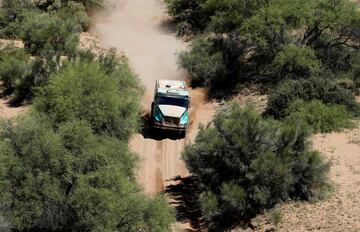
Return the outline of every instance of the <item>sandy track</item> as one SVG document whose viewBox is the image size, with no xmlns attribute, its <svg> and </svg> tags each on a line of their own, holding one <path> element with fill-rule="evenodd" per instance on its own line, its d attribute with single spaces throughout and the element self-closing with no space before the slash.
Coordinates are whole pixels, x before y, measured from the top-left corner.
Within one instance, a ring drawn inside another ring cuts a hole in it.
<svg viewBox="0 0 360 232">
<path fill-rule="evenodd" d="M 186 71 L 177 67 L 176 60 L 176 53 L 182 50 L 186 49 L 186 44 L 181 40 L 176 38 L 173 26 L 166 13 L 166 9 L 163 1 L 157 0 L 115 0 L 110 3 L 112 11 L 102 12 L 95 16 L 95 25 L 93 30 L 99 36 L 104 47 L 114 47 L 125 54 L 136 74 L 138 75 L 146 89 L 144 98 L 142 104 L 145 111 L 149 111 L 153 96 L 155 78 L 185 80 L 189 77 Z M 196 135 L 196 129 L 200 122 L 206 123 L 210 120 L 216 108 L 215 104 L 207 103 L 205 91 L 201 89 L 191 90 L 191 129 L 186 139 L 173 139 L 163 138 L 155 140 L 140 134 L 136 134 L 132 139 L 130 143 L 133 150 L 140 156 L 141 162 L 139 169 L 138 179 L 143 185 L 146 192 L 152 193 L 162 191 L 166 185 L 170 184 L 170 179 L 178 175 L 184 176 L 188 174 L 184 164 L 181 160 L 181 153 L 186 143 Z"/>
</svg>

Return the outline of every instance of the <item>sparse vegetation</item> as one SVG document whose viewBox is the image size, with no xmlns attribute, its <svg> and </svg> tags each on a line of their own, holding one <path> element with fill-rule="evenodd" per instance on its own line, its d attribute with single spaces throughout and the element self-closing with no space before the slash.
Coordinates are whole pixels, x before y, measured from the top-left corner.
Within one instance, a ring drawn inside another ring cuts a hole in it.
<svg viewBox="0 0 360 232">
<path fill-rule="evenodd" d="M 270 218 L 271 222 L 275 225 L 276 228 L 280 222 L 281 224 L 282 219 L 283 215 L 282 217 L 282 212 L 280 207 L 273 207 L 275 208 L 271 209 L 270 214 Z"/>
<path fill-rule="evenodd" d="M 328 106 L 317 100 L 313 100 L 309 102 L 305 102 L 302 100 L 297 100 L 290 105 L 287 114 L 289 115 L 288 118 L 296 118 L 301 120 L 305 122 L 312 127 L 314 133 L 322 132 L 322 133 L 341 130 L 341 129 L 354 127 L 355 125 L 351 120 L 352 116 L 346 110 L 345 106 L 335 105 Z"/>
<path fill-rule="evenodd" d="M 310 133 L 308 127 L 299 120 L 289 120 L 282 123 L 271 119 L 264 119 L 251 107 L 242 108 L 234 102 L 219 111 L 210 125 L 201 129 L 194 143 L 186 147 L 183 157 L 190 172 L 199 179 L 202 191 L 200 198 L 203 213 L 209 224 L 210 231 L 224 231 L 239 225 L 247 226 L 252 217 L 264 209 L 271 208 L 275 205 L 289 199 L 313 200 L 322 197 L 328 188 L 327 174 L 329 167 L 318 152 L 310 150 L 308 141 Z"/>
</svg>

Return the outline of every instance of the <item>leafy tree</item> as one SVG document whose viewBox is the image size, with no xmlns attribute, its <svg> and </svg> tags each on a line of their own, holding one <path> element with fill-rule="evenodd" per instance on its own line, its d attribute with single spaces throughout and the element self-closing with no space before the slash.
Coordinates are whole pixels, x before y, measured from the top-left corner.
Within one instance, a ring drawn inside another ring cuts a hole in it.
<svg viewBox="0 0 360 232">
<path fill-rule="evenodd" d="M 126 70 L 118 69 L 114 74 L 109 76 L 105 72 L 97 62 L 74 62 L 66 65 L 61 72 L 51 77 L 48 85 L 43 87 L 34 102 L 36 109 L 48 115 L 55 125 L 64 122 L 79 119 L 87 121 L 91 126 L 95 133 L 104 134 L 117 137 L 125 140 L 138 128 L 138 119 L 140 91 L 134 76 Z M 121 65 L 126 69 L 126 64 Z"/>
<path fill-rule="evenodd" d="M 172 213 L 163 198 L 149 198 L 140 193 L 140 189 L 134 182 L 133 170 L 135 162 L 134 156 L 129 150 L 126 144 L 118 140 L 95 136 L 86 121 L 72 121 L 60 125 L 59 129 L 54 131 L 50 120 L 44 115 L 35 115 L 30 117 L 23 118 L 14 124 L 3 124 L 1 128 L 0 157 L 0 211 L 4 213 L 4 217 L 10 224 L 10 228 L 19 231 L 137 231 L 141 230 L 150 231 L 167 231 L 169 226 L 173 219 Z"/>
<path fill-rule="evenodd" d="M 183 153 L 183 157 L 190 172 L 199 180 L 202 190 L 200 198 L 203 213 L 208 222 L 210 231 L 224 231 L 240 225 L 246 226 L 250 219 L 263 209 L 270 208 L 277 204 L 290 199 L 296 199 L 311 200 L 315 198 L 322 197 L 328 187 L 327 173 L 329 168 L 318 152 L 311 150 L 308 142 L 310 133 L 307 127 L 299 121 L 287 121 L 282 123 L 269 119 L 263 119 L 252 107 L 240 108 L 238 104 L 233 103 L 220 110 L 210 125 L 201 129 L 194 144 L 188 145 Z"/>
</svg>

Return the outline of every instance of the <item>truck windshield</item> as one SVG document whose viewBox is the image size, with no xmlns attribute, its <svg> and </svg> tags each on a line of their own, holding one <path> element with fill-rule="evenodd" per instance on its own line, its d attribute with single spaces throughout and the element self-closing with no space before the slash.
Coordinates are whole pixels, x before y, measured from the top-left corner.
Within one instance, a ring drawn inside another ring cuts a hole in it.
<svg viewBox="0 0 360 232">
<path fill-rule="evenodd" d="M 186 98 L 178 98 L 172 97 L 160 96 L 162 97 L 158 97 L 158 104 L 161 105 L 171 105 L 178 106 L 186 108 L 188 107 L 188 99 Z"/>
</svg>

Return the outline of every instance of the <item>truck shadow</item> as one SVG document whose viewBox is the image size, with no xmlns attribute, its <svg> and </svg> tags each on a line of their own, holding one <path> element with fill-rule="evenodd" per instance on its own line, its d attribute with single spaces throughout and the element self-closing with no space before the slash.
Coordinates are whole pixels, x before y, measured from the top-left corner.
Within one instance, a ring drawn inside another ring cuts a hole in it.
<svg viewBox="0 0 360 232">
<path fill-rule="evenodd" d="M 151 119 L 150 114 L 147 114 L 142 116 L 142 122 L 141 133 L 145 139 L 151 139 L 160 141 L 165 139 L 176 140 L 184 139 L 184 135 L 176 131 L 170 131 L 153 128 Z"/>
<path fill-rule="evenodd" d="M 176 212 L 176 218 L 178 222 L 184 223 L 188 223 L 192 228 L 184 231 L 191 232 L 197 232 L 206 231 L 207 225 L 205 221 L 202 216 L 199 199 L 200 191 L 199 186 L 196 180 L 193 176 L 185 177 L 177 176 L 169 181 L 176 181 L 176 184 L 169 185 L 165 188 L 165 192 L 171 199 L 171 205 L 175 208 Z"/>
</svg>

